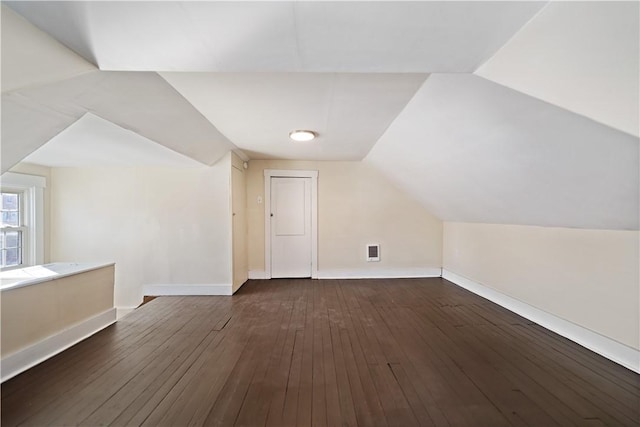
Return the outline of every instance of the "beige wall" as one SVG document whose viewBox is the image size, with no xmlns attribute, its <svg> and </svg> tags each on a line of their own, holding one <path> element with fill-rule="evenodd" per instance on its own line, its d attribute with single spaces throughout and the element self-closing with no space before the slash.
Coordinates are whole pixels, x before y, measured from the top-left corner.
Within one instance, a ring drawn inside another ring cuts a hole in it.
<svg viewBox="0 0 640 427">
<path fill-rule="evenodd" d="M 525 226 L 459 223 L 445 222 L 444 227 L 443 264 L 444 269 L 494 289 L 500 292 L 636 349 L 640 348 L 639 231 L 590 230 Z"/>
<path fill-rule="evenodd" d="M 9 170 L 12 172 L 38 176 L 46 178 L 47 186 L 43 191 L 44 195 L 44 263 L 50 262 L 50 245 L 51 229 L 50 216 L 51 208 L 50 210 L 51 202 L 50 190 L 51 184 L 51 169 L 47 167 L 25 163 L 19 163 Z"/>
<path fill-rule="evenodd" d="M 114 266 L 102 268 L 54 280 L 13 289 L 3 290 L 1 297 L 1 354 L 3 358 L 21 349 L 25 348 L 64 330 L 76 324 L 113 308 L 114 294 Z"/>
<path fill-rule="evenodd" d="M 247 229 L 246 202 L 246 171 L 243 166 L 243 161 L 236 155 L 232 152 L 231 183 L 232 228 L 233 256 L 233 283 L 232 292 L 236 292 L 246 281 L 248 277 Z"/>
<path fill-rule="evenodd" d="M 249 164 L 247 179 L 247 201 L 249 248 L 249 270 L 264 271 L 264 169 L 287 169 L 318 170 L 318 272 L 336 272 L 386 270 L 395 269 L 407 271 L 412 268 L 441 268 L 442 222 L 431 215 L 419 204 L 394 187 L 388 180 L 373 168 L 362 162 L 330 162 L 271 160 L 252 160 Z M 381 262 L 366 263 L 365 248 L 367 243 L 379 243 L 381 247 Z M 263 200 L 262 205 L 257 202 L 259 195 Z"/>
<path fill-rule="evenodd" d="M 230 155 L 211 167 L 188 168 L 53 168 L 51 172 L 52 216 L 51 256 L 53 261 L 88 262 L 116 262 L 116 286 L 115 299 L 117 307 L 134 307 L 141 302 L 143 285 L 169 285 L 198 284 L 231 285 Z"/>
</svg>

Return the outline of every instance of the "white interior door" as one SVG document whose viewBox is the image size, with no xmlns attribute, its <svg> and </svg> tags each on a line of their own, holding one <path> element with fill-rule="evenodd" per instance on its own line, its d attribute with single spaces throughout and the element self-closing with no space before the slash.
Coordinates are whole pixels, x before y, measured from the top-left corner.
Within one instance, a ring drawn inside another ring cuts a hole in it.
<svg viewBox="0 0 640 427">
<path fill-rule="evenodd" d="M 293 177 L 271 177 L 271 277 L 276 278 L 299 277 L 311 277 L 312 258 L 311 201 L 311 178 Z"/>
</svg>

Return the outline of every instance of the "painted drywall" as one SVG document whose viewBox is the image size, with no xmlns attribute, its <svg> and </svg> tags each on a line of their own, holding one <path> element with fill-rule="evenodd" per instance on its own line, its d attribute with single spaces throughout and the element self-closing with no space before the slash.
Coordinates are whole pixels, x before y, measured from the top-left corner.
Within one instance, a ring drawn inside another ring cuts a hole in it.
<svg viewBox="0 0 640 427">
<path fill-rule="evenodd" d="M 51 202 L 51 256 L 53 261 L 75 261 L 80 262 L 111 261 L 116 263 L 116 279 L 115 300 L 117 308 L 137 306 L 142 300 L 143 285 L 192 285 L 196 284 L 231 285 L 230 159 L 229 153 L 212 167 L 184 168 L 52 168 Z"/>
<path fill-rule="evenodd" d="M 234 145 L 223 135 L 186 100 L 155 72 L 118 72 L 94 71 L 61 81 L 35 87 L 25 88 L 2 94 L 2 171 L 12 167 L 84 115 L 90 112 L 112 123 L 129 130 L 207 165 L 211 165 L 222 158 Z"/>
<path fill-rule="evenodd" d="M 245 283 L 248 278 L 247 225 L 246 202 L 246 170 L 243 165 L 243 160 L 234 153 L 231 153 L 231 197 L 232 219 L 232 241 L 233 265 L 232 269 L 233 273 L 233 285 L 232 292 L 234 293 Z"/>
<path fill-rule="evenodd" d="M 189 157 L 142 136 L 137 133 L 119 126 L 92 113 L 88 112 L 79 119 L 26 157 L 23 161 L 50 167 L 192 167 L 201 166 L 201 163 Z"/>
<path fill-rule="evenodd" d="M 285 169 L 318 170 L 318 275 L 345 276 L 361 272 L 367 272 L 374 275 L 377 270 L 382 275 L 395 271 L 409 272 L 432 268 L 441 269 L 442 223 L 419 204 L 392 185 L 384 176 L 368 165 L 361 162 L 326 162 L 271 160 L 251 160 L 249 164 L 247 179 L 247 203 L 249 246 L 249 271 L 264 271 L 264 169 Z M 366 262 L 366 246 L 370 243 L 379 243 L 381 247 L 381 262 Z M 259 196 L 263 202 L 258 202 Z"/>
<path fill-rule="evenodd" d="M 372 149 L 364 161 L 378 168 L 397 185 L 422 203 L 433 214 L 446 221 L 530 225 L 573 228 L 638 230 L 640 226 L 640 146 L 638 138 L 474 75 L 462 74 L 432 74 Z"/>
<path fill-rule="evenodd" d="M 33 86 L 73 77 L 88 72 L 96 70 L 95 66 L 29 22 L 10 8 L 2 4 L 1 9 L 1 48 L 2 54 L 1 91 L 5 92 L 21 88 Z"/>
<path fill-rule="evenodd" d="M 489 287 L 559 317 L 591 330 L 635 349 L 640 349 L 640 301 L 639 280 L 640 256 L 639 245 L 640 233 L 636 231 L 612 230 L 594 230 L 508 225 L 500 225 L 444 222 L 443 263 L 444 269 Z"/>
<path fill-rule="evenodd" d="M 165 79 L 225 135 L 253 158 L 264 159 L 327 160 L 361 160 L 402 110 L 428 75 L 413 73 L 231 73 L 194 73 L 177 72 L 159 74 Z M 315 130 L 319 135 L 321 144 L 304 144 L 292 145 L 286 135 L 298 127 Z M 300 102 L 302 93 L 306 102 Z"/>
<path fill-rule="evenodd" d="M 430 71 L 471 72 L 501 46 L 528 20 L 544 6 L 544 2 L 345 2 L 291 1 L 261 2 L 43 2 L 5 1 L 9 6 L 86 58 L 91 58 L 104 70 L 214 71 L 219 72 L 238 71 L 401 72 Z"/>
<path fill-rule="evenodd" d="M 79 323 L 113 308 L 114 300 L 114 266 L 108 266 L 103 268 L 23 287 L 2 291 L 1 305 L 2 323 L 1 354 L 3 358 L 19 350 L 26 348 Z"/>
<path fill-rule="evenodd" d="M 44 208 L 43 212 L 44 216 L 44 263 L 50 262 L 51 221 L 50 223 L 51 203 L 51 169 L 47 167 L 28 163 L 19 163 L 9 170 L 12 172 L 44 177 L 47 183 L 47 187 L 45 187 L 43 192 L 44 196 Z"/>
<path fill-rule="evenodd" d="M 640 135 L 639 125 L 640 67 L 640 3 L 636 1 L 555 1 L 547 4 L 543 10 L 525 26 L 489 60 L 476 71 L 478 75 L 577 113 L 636 136 Z"/>
</svg>

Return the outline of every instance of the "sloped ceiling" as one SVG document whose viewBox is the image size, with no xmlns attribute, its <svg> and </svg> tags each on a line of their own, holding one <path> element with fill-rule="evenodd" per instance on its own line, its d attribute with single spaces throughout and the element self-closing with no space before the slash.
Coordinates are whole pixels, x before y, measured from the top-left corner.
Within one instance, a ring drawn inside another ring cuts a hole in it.
<svg viewBox="0 0 640 427">
<path fill-rule="evenodd" d="M 2 109 L 3 123 L 2 129 L 3 151 L 2 162 L 3 168 L 12 166 L 45 142 L 41 137 L 69 124 L 83 116 L 87 112 L 93 112 L 103 118 L 205 164 L 212 164 L 235 146 L 156 73 L 112 72 L 92 72 L 77 77 L 46 85 L 4 93 Z M 32 120 L 31 111 L 46 116 L 46 120 Z"/>
<path fill-rule="evenodd" d="M 97 67 L 55 40 L 47 34 L 37 29 L 30 23 L 11 9 L 3 6 L 1 13 L 1 28 L 2 34 L 1 41 L 2 63 L 1 84 L 2 92 L 49 83 L 73 77 L 87 72 L 96 71 Z"/>
<path fill-rule="evenodd" d="M 30 71 L 34 84 L 19 82 L 9 92 L 3 91 L 3 171 L 88 112 L 202 162 L 210 163 L 225 151 L 239 147 L 253 158 L 282 158 L 346 160 L 364 157 L 443 220 L 615 229 L 637 229 L 639 196 L 638 113 L 638 2 L 365 2 L 106 2 L 7 2 L 10 7 L 85 59 L 78 67 L 77 55 L 55 68 L 52 78 Z M 285 139 L 290 130 L 311 127 L 322 135 L 314 145 L 295 146 Z M 13 68 L 34 68 L 34 58 Z M 3 73 L 7 56 L 3 48 Z"/>
<path fill-rule="evenodd" d="M 205 164 L 213 164 L 235 146 L 209 121 L 162 78 L 154 72 L 102 72 L 3 5 L 2 10 L 2 172 L 7 170 L 62 131 L 88 112 L 93 112 L 116 125 L 133 131 L 145 137 Z"/>
<path fill-rule="evenodd" d="M 239 71 L 386 72 L 472 72 L 499 48 L 537 12 L 545 5 L 541 2 L 419 2 L 326 2 L 322 1 L 242 2 L 189 1 L 143 2 L 128 1 L 68 2 L 47 1 L 13 2 L 5 2 L 39 27 L 86 58 L 94 61 L 102 70 L 135 71 Z"/>
<path fill-rule="evenodd" d="M 409 104 L 371 151 L 366 159 L 382 170 L 408 192 L 416 197 L 436 215 L 454 221 L 520 224 L 590 228 L 637 229 L 639 216 L 639 146 L 636 138 L 583 117 L 473 75 L 450 75 L 432 74 Z"/>
<path fill-rule="evenodd" d="M 203 164 L 141 136 L 134 132 L 122 128 L 91 113 L 87 113 L 81 118 L 24 159 L 24 162 L 53 167 L 104 167 L 162 166 L 167 167 L 204 167 Z"/>
<path fill-rule="evenodd" d="M 160 74 L 182 94 L 228 137 L 242 147 L 243 151 L 253 158 L 270 158 L 308 160 L 362 160 L 382 134 L 404 107 L 425 80 L 427 74 L 401 73 L 390 74 L 386 73 L 162 73 Z M 310 143 L 293 144 L 288 137 L 294 123 L 300 129 L 312 129 L 318 133 L 318 138 Z"/>
<path fill-rule="evenodd" d="M 567 109 L 636 136 L 640 135 L 639 121 L 640 71 L 640 1 L 622 2 L 552 2 L 543 10 L 475 73 L 480 76 Z"/>
</svg>

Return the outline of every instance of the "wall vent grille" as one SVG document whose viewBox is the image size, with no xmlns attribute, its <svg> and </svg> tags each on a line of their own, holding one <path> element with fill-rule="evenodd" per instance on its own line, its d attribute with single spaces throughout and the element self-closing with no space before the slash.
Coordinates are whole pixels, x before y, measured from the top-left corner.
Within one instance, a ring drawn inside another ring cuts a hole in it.
<svg viewBox="0 0 640 427">
<path fill-rule="evenodd" d="M 380 261 L 380 245 L 378 244 L 368 244 L 367 247 L 367 252 L 366 254 L 367 258 L 367 262 L 375 262 Z"/>
</svg>

